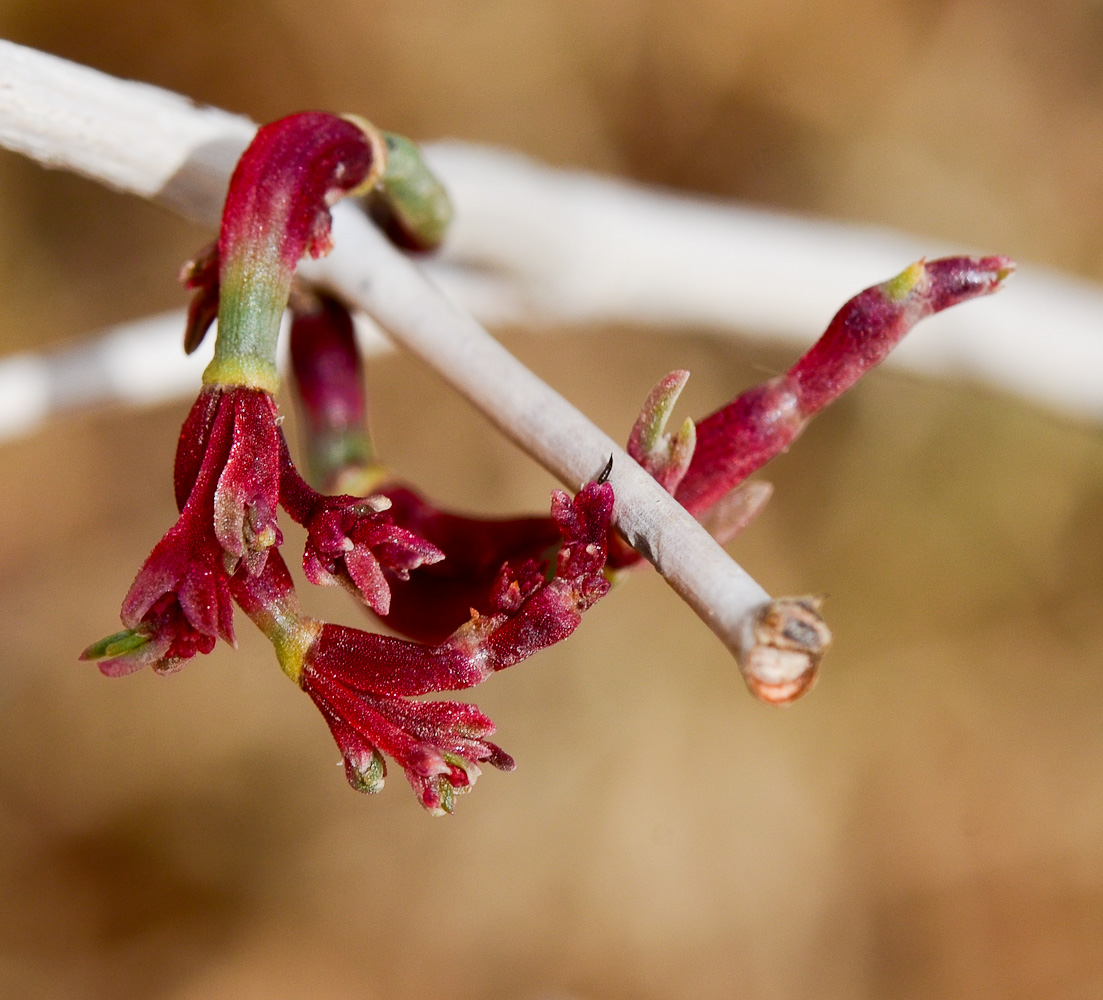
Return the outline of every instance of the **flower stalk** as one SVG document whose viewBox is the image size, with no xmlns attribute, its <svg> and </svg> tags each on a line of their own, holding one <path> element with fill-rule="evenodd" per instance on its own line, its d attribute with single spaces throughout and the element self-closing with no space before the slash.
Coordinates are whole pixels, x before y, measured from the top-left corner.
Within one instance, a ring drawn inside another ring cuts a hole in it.
<svg viewBox="0 0 1103 1000">
<path fill-rule="evenodd" d="M 325 492 L 365 496 L 373 492 L 385 473 L 378 462 L 371 436 L 362 360 L 356 344 L 352 316 L 341 301 L 325 293 L 306 290 L 293 295 L 290 335 L 291 383 L 299 417 L 299 427 L 309 479 Z"/>
</svg>

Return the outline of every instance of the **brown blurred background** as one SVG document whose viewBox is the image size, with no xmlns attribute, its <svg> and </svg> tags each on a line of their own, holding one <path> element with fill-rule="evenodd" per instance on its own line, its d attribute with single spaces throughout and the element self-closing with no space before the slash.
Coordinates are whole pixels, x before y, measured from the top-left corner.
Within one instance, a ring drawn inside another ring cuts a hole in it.
<svg viewBox="0 0 1103 1000">
<path fill-rule="evenodd" d="M 753 704 L 725 651 L 653 573 L 644 573 L 596 607 L 575 637 L 474 692 L 521 766 L 514 775 L 487 774 L 450 820 L 424 816 L 397 773 L 373 800 L 349 792 L 322 719 L 287 682 L 243 619 L 239 652 L 223 648 L 166 681 L 148 674 L 110 682 L 74 659 L 81 646 L 114 628 L 120 600 L 142 558 L 174 517 L 168 468 L 185 405 L 71 416 L 0 450 L 0 995 L 43 998 L 731 998 L 1093 998 L 1103 995 L 1103 449 L 1100 433 L 978 387 L 877 373 L 825 415 L 769 472 L 778 494 L 733 553 L 774 592 L 826 591 L 837 641 L 815 693 L 786 712 Z M 141 0 L 4 0 L 0 35 L 265 120 L 308 106 L 355 110 L 417 138 L 453 137 L 502 144 L 542 158 L 699 192 L 902 229 L 1103 279 L 1103 4 L 1089 0 L 773 0 L 423 2 Z M 0 350 L 69 342 L 95 327 L 183 304 L 175 270 L 208 236 L 157 209 L 0 153 Z M 394 356 L 371 367 L 376 437 L 397 472 L 453 506 L 502 512 L 545 509 L 550 481 L 419 364 Z M 784 352 L 606 327 L 533 342 L 520 329 L 501 333 L 509 347 L 619 438 L 653 381 L 674 366 L 694 370 L 681 412 L 699 414 L 787 363 Z M 317 611 L 357 624 L 357 611 L 327 592 L 308 596 Z"/>
</svg>

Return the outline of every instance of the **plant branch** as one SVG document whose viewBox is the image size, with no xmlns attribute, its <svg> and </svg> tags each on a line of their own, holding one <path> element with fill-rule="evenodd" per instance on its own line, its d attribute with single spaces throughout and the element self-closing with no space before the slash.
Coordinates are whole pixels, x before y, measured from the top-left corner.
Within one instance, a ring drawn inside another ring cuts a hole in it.
<svg viewBox="0 0 1103 1000">
<path fill-rule="evenodd" d="M 735 654 L 742 668 L 781 674 L 815 669 L 830 636 L 808 602 L 774 601 L 653 479 L 575 408 L 525 368 L 473 321 L 452 304 L 351 205 L 341 204 L 333 212 L 334 251 L 327 259 L 303 265 L 303 275 L 326 284 L 379 321 L 388 331 L 473 401 L 493 424 L 574 489 L 599 475 L 611 455 L 616 525 Z M 155 200 L 194 219 L 213 225 L 217 221 L 232 166 L 252 135 L 252 124 L 214 109 L 199 109 L 185 99 L 145 85 L 130 83 L 6 42 L 0 42 L 0 143 L 48 165 L 72 170 L 111 186 Z"/>
</svg>

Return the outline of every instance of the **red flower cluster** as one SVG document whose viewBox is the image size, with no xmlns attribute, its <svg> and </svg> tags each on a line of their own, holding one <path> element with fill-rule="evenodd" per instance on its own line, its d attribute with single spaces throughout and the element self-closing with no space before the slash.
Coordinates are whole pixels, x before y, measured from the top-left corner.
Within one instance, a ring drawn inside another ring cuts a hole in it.
<svg viewBox="0 0 1103 1000">
<path fill-rule="evenodd" d="M 275 340 L 279 319 L 289 300 L 294 265 L 303 253 L 328 249 L 329 205 L 341 194 L 367 188 L 404 245 L 429 248 L 443 233 L 440 187 L 418 181 L 416 150 L 407 141 L 381 135 L 365 123 L 308 112 L 262 128 L 234 173 L 219 241 L 185 269 L 184 280 L 195 292 L 185 336 L 186 350 L 198 346 L 217 314 L 220 323 L 214 359 L 179 439 L 174 474 L 179 519 L 149 556 L 123 602 L 124 630 L 89 647 L 82 655 L 113 677 L 148 666 L 165 674 L 199 653 L 210 653 L 219 637 L 234 645 L 233 604 L 237 603 L 272 641 L 282 668 L 309 694 L 329 723 L 354 788 L 374 792 L 382 786 L 385 754 L 401 765 L 426 809 L 451 812 L 455 795 L 472 787 L 481 763 L 512 769 L 512 758 L 486 739 L 495 727 L 476 707 L 460 703 L 413 701 L 412 695 L 468 687 L 572 633 L 585 610 L 609 589 L 603 574 L 612 508 L 612 488 L 591 483 L 575 498 L 556 492 L 548 531 L 541 519 L 522 520 L 517 556 L 480 562 L 475 596 L 466 578 L 464 613 L 437 645 L 424 645 L 318 621 L 302 613 L 280 552 L 279 507 L 308 530 L 302 567 L 312 584 L 342 584 L 380 616 L 391 613 L 391 589 L 446 558 L 422 528 L 432 521 L 454 540 L 472 523 L 419 506 L 425 525 L 397 523 L 386 495 L 324 495 L 307 484 L 293 464 L 273 402 Z M 370 452 L 340 447 L 367 434 L 358 367 L 346 370 L 343 351 L 351 341 L 351 322 L 344 306 L 302 289 L 296 296 L 301 330 L 309 327 L 319 302 L 325 321 L 314 322 L 309 361 L 298 384 L 310 411 L 320 413 L 319 439 L 307 439 L 345 471 Z M 541 550 L 562 539 L 552 577 L 531 551 L 535 524 Z M 385 148 L 397 157 L 394 177 L 378 166 Z M 324 359 L 333 328 L 337 330 L 338 354 Z M 411 494 L 399 497 L 404 515 L 418 507 Z M 431 600 L 423 609 L 426 619 L 436 619 Z M 479 549 L 479 531 L 467 543 Z"/>
<path fill-rule="evenodd" d="M 238 568 L 255 575 L 263 569 L 270 548 L 283 540 L 275 519 L 278 500 L 278 437 L 274 402 L 267 393 L 243 387 L 205 388 L 184 423 L 176 458 L 175 483 L 180 519 L 151 552 L 124 600 L 120 618 L 131 634 L 122 633 L 85 651 L 88 658 L 103 657 L 99 669 L 115 677 L 150 665 L 161 673 L 172 672 L 197 653 L 210 653 L 218 637 L 235 645 L 229 581 Z"/>
<path fill-rule="evenodd" d="M 573 498 L 556 490 L 548 518 L 478 519 L 441 511 L 405 485 L 387 482 L 371 448 L 361 364 L 348 311 L 338 300 L 291 282 L 300 256 L 327 252 L 330 204 L 345 194 L 368 193 L 370 211 L 400 246 L 427 251 L 441 240 L 449 215 L 447 200 L 410 143 L 361 121 L 305 112 L 262 128 L 237 167 L 229 190 L 219 240 L 184 270 L 184 282 L 195 291 L 184 342 L 193 351 L 218 316 L 215 357 L 180 435 L 174 475 L 179 520 L 151 552 L 122 604 L 123 631 L 92 645 L 82 655 L 113 677 L 147 666 L 166 674 L 222 640 L 234 644 L 234 603 L 270 638 L 282 669 L 309 695 L 330 726 L 352 787 L 371 793 L 382 788 L 388 757 L 401 766 L 424 807 L 435 813 L 452 811 L 455 796 L 471 788 L 484 763 L 508 771 L 514 760 L 488 739 L 495 727 L 473 704 L 412 699 L 428 693 L 468 688 L 573 633 L 583 613 L 609 590 L 609 571 L 633 566 L 640 558 L 611 529 L 613 490 L 606 482 L 589 483 Z M 1005 257 L 923 262 L 846 303 L 817 344 L 786 374 L 746 393 L 696 426 L 688 419 L 673 436 L 664 427 L 688 373 L 675 371 L 657 384 L 629 437 L 628 452 L 718 536 L 726 540 L 748 523 L 769 496 L 768 487 L 743 480 L 793 441 L 809 418 L 881 359 L 919 318 L 997 287 L 1011 268 Z M 344 586 L 405 639 L 317 621 L 302 612 L 282 554 L 278 508 L 308 530 L 302 568 L 311 584 Z M 297 471 L 280 428 L 274 399 L 276 334 L 289 300 L 293 315 L 291 354 L 310 474 L 330 494 L 316 491 Z M 786 701 L 807 688 L 810 678 L 780 690 L 756 689 L 766 700 Z"/>
</svg>

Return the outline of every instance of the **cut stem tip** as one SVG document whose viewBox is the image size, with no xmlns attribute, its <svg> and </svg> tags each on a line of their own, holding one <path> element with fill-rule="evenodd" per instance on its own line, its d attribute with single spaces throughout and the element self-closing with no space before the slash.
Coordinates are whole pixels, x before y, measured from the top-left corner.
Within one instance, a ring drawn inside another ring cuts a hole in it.
<svg viewBox="0 0 1103 1000">
<path fill-rule="evenodd" d="M 802 696 L 814 685 L 822 659 L 832 639 L 831 633 L 820 614 L 823 598 L 817 595 L 797 598 L 781 598 L 765 603 L 748 615 L 743 630 L 741 648 L 737 655 L 740 669 L 750 691 L 761 701 L 775 705 L 787 704 Z"/>
</svg>

